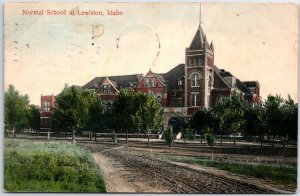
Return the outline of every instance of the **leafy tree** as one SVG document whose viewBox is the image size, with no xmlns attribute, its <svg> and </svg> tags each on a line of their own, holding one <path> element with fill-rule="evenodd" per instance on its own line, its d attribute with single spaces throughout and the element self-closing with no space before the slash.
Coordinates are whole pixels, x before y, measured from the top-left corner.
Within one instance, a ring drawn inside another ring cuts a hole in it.
<svg viewBox="0 0 300 196">
<path fill-rule="evenodd" d="M 116 126 L 119 129 L 125 129 L 128 136 L 128 131 L 137 130 L 140 132 L 148 133 L 152 129 L 159 128 L 162 120 L 162 116 L 160 104 L 156 100 L 152 94 L 135 93 L 134 91 L 127 89 L 122 89 L 119 94 L 117 99 L 114 103 L 113 108 L 113 113 L 116 117 Z"/>
<path fill-rule="evenodd" d="M 76 130 L 85 128 L 89 127 L 88 123 L 95 117 L 91 117 L 93 112 L 98 109 L 101 109 L 99 98 L 97 96 L 94 92 L 89 90 L 85 90 L 73 87 L 67 87 L 69 88 L 64 88 L 62 92 L 56 97 L 55 107 L 52 120 L 52 124 L 54 128 L 59 130 L 63 129 L 68 130 L 72 130 L 74 134 L 75 129 Z M 97 126 L 93 124 L 92 126 Z"/>
<path fill-rule="evenodd" d="M 253 106 L 252 103 L 246 103 L 245 106 L 245 121 L 246 119 L 245 126 L 245 134 L 252 135 L 258 135 L 261 143 L 261 148 L 262 146 L 264 136 L 267 132 L 266 131 L 266 112 L 264 107 L 264 103 L 260 100 L 257 105 Z"/>
<path fill-rule="evenodd" d="M 190 127 L 198 131 L 199 134 L 200 132 L 201 138 L 201 144 L 202 142 L 203 130 L 208 127 L 210 127 L 214 126 L 215 119 L 214 118 L 211 110 L 205 109 L 201 110 L 197 110 L 193 115 L 190 121 Z"/>
<path fill-rule="evenodd" d="M 273 140 L 272 145 L 274 148 L 274 139 L 280 132 L 280 130 L 282 126 L 282 122 L 281 115 L 282 115 L 281 111 L 281 107 L 283 103 L 283 99 L 278 95 L 274 96 L 273 95 L 269 95 L 267 98 L 266 102 L 265 100 L 266 117 L 266 121 L 267 127 L 269 131 L 269 134 L 272 135 Z"/>
<path fill-rule="evenodd" d="M 84 128 L 90 130 L 92 130 L 95 134 L 95 141 L 96 139 L 96 132 L 102 128 L 104 128 L 104 122 L 103 107 L 101 101 L 99 97 L 92 96 L 90 101 L 90 107 L 89 107 L 87 123 L 86 123 Z M 90 136 L 91 138 L 91 135 Z"/>
<path fill-rule="evenodd" d="M 5 92 L 4 105 L 4 119 L 5 127 L 10 130 L 14 130 L 13 131 L 15 135 L 15 129 L 20 129 L 25 128 L 28 124 L 28 119 L 27 117 L 28 115 L 29 99 L 27 95 L 22 95 L 17 91 L 13 85 L 9 85 L 9 89 Z"/>
<path fill-rule="evenodd" d="M 244 108 L 243 103 L 240 99 L 240 97 L 238 93 L 234 92 L 231 96 L 227 97 L 222 97 L 218 102 L 215 110 L 220 122 L 219 123 L 220 128 L 222 132 L 226 132 L 230 133 L 234 135 L 234 145 L 236 142 L 236 133 L 241 132 L 243 125 L 244 127 L 245 120 L 244 118 L 245 112 Z M 222 135 L 221 137 L 221 144 L 222 142 Z"/>
<path fill-rule="evenodd" d="M 31 129 L 35 130 L 39 130 L 40 126 L 40 107 L 35 105 L 31 105 L 33 104 L 29 105 L 28 110 L 28 125 L 30 128 Z"/>
<path fill-rule="evenodd" d="M 297 127 L 298 109 L 298 105 L 294 103 L 294 102 L 289 95 L 288 98 L 288 99 L 284 101 L 284 103 L 281 108 L 280 106 L 281 114 L 281 124 L 279 132 L 279 134 L 283 139 L 283 146 L 285 146 L 285 144 L 288 138 L 297 139 Z"/>
<path fill-rule="evenodd" d="M 128 134 L 129 130 L 131 130 L 135 128 L 134 121 L 135 120 L 134 116 L 138 107 L 135 104 L 135 94 L 133 90 L 127 89 L 121 89 L 116 100 L 113 105 L 113 113 L 115 117 L 115 123 L 114 128 L 118 129 L 122 129 L 126 131 L 126 144 L 128 140 Z"/>
</svg>

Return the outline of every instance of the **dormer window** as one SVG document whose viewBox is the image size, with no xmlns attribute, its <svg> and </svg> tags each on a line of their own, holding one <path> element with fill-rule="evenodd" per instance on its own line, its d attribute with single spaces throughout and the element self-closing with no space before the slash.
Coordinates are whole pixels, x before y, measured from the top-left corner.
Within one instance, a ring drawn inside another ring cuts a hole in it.
<svg viewBox="0 0 300 196">
<path fill-rule="evenodd" d="M 110 85 L 103 85 L 103 94 L 110 94 Z"/>
<path fill-rule="evenodd" d="M 182 84 L 182 80 L 178 80 L 178 86 L 181 86 Z"/>
</svg>

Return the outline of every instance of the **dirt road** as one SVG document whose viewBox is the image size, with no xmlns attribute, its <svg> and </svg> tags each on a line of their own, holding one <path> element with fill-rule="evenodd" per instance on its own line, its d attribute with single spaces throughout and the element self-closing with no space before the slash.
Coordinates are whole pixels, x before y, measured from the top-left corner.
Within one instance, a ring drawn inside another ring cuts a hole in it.
<svg viewBox="0 0 300 196">
<path fill-rule="evenodd" d="M 126 193 L 130 192 L 147 193 L 163 192 L 176 193 L 276 193 L 283 192 L 275 188 L 263 184 L 256 179 L 242 177 L 224 172 L 221 172 L 212 168 L 206 168 L 199 166 L 194 166 L 167 161 L 145 151 L 143 152 L 132 147 L 123 146 L 109 147 L 102 146 L 95 149 L 93 149 L 93 155 L 97 163 L 102 169 L 106 183 L 107 191 L 110 192 L 122 192 Z"/>
</svg>

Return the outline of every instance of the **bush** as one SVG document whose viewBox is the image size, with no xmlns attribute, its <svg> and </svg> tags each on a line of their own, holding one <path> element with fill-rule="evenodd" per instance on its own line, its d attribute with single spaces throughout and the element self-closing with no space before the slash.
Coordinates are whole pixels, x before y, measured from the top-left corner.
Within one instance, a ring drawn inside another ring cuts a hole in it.
<svg viewBox="0 0 300 196">
<path fill-rule="evenodd" d="M 168 127 L 168 128 L 165 133 L 164 135 L 165 143 L 171 147 L 173 143 L 174 140 L 173 131 L 172 127 Z"/>
<path fill-rule="evenodd" d="M 184 139 L 186 139 L 192 141 L 195 139 L 195 130 L 193 129 L 189 129 L 188 128 L 184 129 L 184 131 L 183 135 Z"/>
<path fill-rule="evenodd" d="M 4 190 L 12 192 L 105 192 L 105 188 L 104 181 L 92 157 L 91 153 L 78 146 L 69 144 L 55 143 L 41 143 L 34 142 L 13 140 L 9 142 L 5 142 L 4 165 Z"/>
<path fill-rule="evenodd" d="M 213 130 L 209 127 L 207 127 L 204 132 L 205 138 L 207 140 L 207 144 L 212 147 L 213 146 L 215 142 L 215 138 L 213 134 Z"/>
</svg>

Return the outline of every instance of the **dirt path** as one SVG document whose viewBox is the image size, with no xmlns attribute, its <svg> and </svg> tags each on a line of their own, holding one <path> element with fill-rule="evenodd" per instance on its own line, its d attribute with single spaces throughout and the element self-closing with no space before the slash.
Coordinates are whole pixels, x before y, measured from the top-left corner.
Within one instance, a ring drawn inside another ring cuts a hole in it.
<svg viewBox="0 0 300 196">
<path fill-rule="evenodd" d="M 184 193 L 279 193 L 279 190 L 266 186 L 260 185 L 256 179 L 251 179 L 246 180 L 236 177 L 231 177 L 225 174 L 199 167 L 165 161 L 155 157 L 146 154 L 129 147 L 125 147 L 121 146 L 96 152 L 93 154 L 96 161 L 100 166 L 102 168 L 108 192 L 129 192 L 148 193 L 161 192 Z"/>
<path fill-rule="evenodd" d="M 156 193 L 171 192 L 156 186 L 149 186 L 150 183 L 146 181 L 140 176 L 135 175 L 132 171 L 127 168 L 120 162 L 116 160 L 107 157 L 103 154 L 108 151 L 121 149 L 118 146 L 117 148 L 104 150 L 100 153 L 93 153 L 93 157 L 98 165 L 101 166 L 103 175 L 104 175 L 106 187 L 107 192 L 112 193 L 139 193 L 143 192 L 152 193 Z"/>
</svg>

